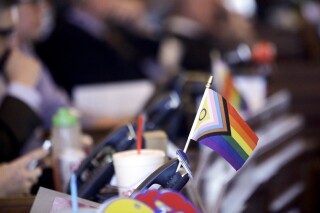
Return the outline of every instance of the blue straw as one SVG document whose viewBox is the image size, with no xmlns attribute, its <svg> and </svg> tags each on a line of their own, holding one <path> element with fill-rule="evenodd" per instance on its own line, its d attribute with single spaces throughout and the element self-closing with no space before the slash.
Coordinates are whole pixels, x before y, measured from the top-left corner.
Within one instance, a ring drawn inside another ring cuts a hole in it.
<svg viewBox="0 0 320 213">
<path fill-rule="evenodd" d="M 72 206 L 72 211 L 73 213 L 77 213 L 78 211 L 78 205 L 77 188 L 77 179 L 75 174 L 73 173 L 71 176 L 70 181 L 70 185 Z"/>
</svg>

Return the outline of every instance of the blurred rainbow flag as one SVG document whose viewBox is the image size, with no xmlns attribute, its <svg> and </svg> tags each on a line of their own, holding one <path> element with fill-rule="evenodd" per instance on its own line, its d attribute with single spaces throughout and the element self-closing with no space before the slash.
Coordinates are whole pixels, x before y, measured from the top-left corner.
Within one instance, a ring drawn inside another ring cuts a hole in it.
<svg viewBox="0 0 320 213">
<path fill-rule="evenodd" d="M 230 68 L 221 59 L 217 57 L 216 56 L 213 60 L 212 69 L 213 74 L 215 77 L 215 85 L 218 92 L 238 110 L 240 110 L 244 112 L 248 112 L 248 105 L 246 101 L 235 86 L 234 85 L 232 73 L 230 72 Z"/>
<path fill-rule="evenodd" d="M 236 170 L 240 169 L 256 147 L 258 140 L 258 138 L 254 132 L 240 116 L 230 103 L 224 98 L 216 92 L 209 88 L 206 88 L 196 115 L 187 143 L 191 140 L 198 141 L 198 142 L 207 146 L 215 151 L 227 160 Z"/>
</svg>

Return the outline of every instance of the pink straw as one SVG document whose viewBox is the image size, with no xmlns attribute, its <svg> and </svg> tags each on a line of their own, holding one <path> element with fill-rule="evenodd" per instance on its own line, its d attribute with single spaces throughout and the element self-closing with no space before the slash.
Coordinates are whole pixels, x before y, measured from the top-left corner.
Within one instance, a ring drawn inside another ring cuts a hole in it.
<svg viewBox="0 0 320 213">
<path fill-rule="evenodd" d="M 138 118 L 137 134 L 137 150 L 138 154 L 140 154 L 142 145 L 142 140 L 143 124 L 143 115 L 139 115 Z"/>
</svg>

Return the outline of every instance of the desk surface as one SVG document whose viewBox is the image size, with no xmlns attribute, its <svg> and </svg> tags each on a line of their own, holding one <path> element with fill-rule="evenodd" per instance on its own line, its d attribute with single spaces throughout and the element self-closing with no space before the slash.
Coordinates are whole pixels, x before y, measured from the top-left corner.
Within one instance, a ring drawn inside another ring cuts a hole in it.
<svg viewBox="0 0 320 213">
<path fill-rule="evenodd" d="M 13 213 L 29 213 L 30 211 L 35 198 L 34 196 L 25 196 L 21 197 L 17 197 L 5 198 L 0 198 L 0 212 Z"/>
</svg>

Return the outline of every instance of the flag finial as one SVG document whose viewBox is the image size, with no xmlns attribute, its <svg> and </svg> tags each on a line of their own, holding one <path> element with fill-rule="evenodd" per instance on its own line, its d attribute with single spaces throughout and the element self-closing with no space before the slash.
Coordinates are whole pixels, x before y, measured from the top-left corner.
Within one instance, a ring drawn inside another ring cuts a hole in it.
<svg viewBox="0 0 320 213">
<path fill-rule="evenodd" d="M 210 88 L 213 82 L 213 76 L 210 76 L 207 82 L 206 87 L 206 88 Z"/>
</svg>

